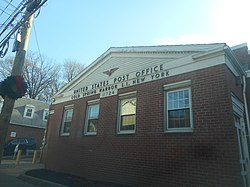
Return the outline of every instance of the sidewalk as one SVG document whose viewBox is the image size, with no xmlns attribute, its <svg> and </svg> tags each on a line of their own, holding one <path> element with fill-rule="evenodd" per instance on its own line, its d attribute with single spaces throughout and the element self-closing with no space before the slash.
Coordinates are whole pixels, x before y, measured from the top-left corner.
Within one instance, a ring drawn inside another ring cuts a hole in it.
<svg viewBox="0 0 250 187">
<path fill-rule="evenodd" d="M 110 182 L 90 180 L 86 179 L 82 177 L 75 176 L 65 173 L 52 171 L 44 169 L 44 165 L 38 163 L 32 164 L 31 158 L 22 158 L 19 165 L 16 165 L 16 161 L 9 158 L 4 158 L 0 166 L 0 187 L 66 187 L 70 186 L 79 187 L 85 186 L 92 187 L 127 187 L 129 186 L 114 183 Z"/>
<path fill-rule="evenodd" d="M 9 158 L 3 158 L 2 162 L 0 166 L 0 186 L 3 187 L 41 187 L 48 186 L 53 187 L 58 185 L 50 183 L 43 185 L 48 181 L 38 180 L 35 178 L 29 177 L 25 175 L 25 172 L 34 169 L 39 169 L 44 168 L 44 164 L 35 163 L 37 164 L 32 164 L 32 159 L 30 158 L 26 159 L 26 158 L 20 160 L 20 164 L 16 166 L 16 161 Z M 24 181 L 29 181 L 27 182 Z"/>
</svg>

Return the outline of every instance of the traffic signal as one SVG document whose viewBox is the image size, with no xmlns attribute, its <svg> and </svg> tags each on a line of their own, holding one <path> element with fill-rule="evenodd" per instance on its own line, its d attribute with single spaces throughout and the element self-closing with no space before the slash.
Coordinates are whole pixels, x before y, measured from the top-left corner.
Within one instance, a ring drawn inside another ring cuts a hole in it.
<svg viewBox="0 0 250 187">
<path fill-rule="evenodd" d="M 0 95 L 4 98 L 6 96 L 7 96 L 13 99 L 17 99 L 20 98 L 25 95 L 26 92 L 28 87 L 26 82 L 24 80 L 22 76 L 8 76 L 4 81 L 0 82 Z"/>
</svg>

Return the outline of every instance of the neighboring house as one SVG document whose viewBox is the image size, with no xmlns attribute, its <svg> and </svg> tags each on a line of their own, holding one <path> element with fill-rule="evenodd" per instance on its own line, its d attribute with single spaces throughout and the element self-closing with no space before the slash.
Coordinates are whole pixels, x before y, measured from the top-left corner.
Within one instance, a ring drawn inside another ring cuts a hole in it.
<svg viewBox="0 0 250 187">
<path fill-rule="evenodd" d="M 247 45 L 243 44 L 232 48 L 223 43 L 215 44 L 179 45 L 110 48 L 73 80 L 55 95 L 55 101 L 51 107 L 48 125 L 45 165 L 47 169 L 66 172 L 95 180 L 110 181 L 133 186 L 221 186 L 246 187 L 250 185 L 249 143 L 250 60 Z"/>
<path fill-rule="evenodd" d="M 41 145 L 41 141 L 43 140 L 45 130 L 47 123 L 49 108 L 49 104 L 47 103 L 32 99 L 26 98 L 22 97 L 24 98 L 16 99 L 15 103 L 11 117 L 10 124 L 8 128 L 8 132 L 7 134 L 6 141 L 10 140 L 10 139 L 26 137 L 35 138 L 36 143 L 38 149 Z M 1 102 L 1 107 L 2 109 L 3 100 Z"/>
</svg>

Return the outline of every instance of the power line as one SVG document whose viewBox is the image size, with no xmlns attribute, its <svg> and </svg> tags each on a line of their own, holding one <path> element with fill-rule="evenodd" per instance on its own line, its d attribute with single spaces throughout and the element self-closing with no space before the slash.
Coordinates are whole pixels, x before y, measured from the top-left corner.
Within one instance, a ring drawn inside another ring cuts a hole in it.
<svg viewBox="0 0 250 187">
<path fill-rule="evenodd" d="M 36 42 L 38 50 L 39 55 L 42 62 L 42 57 L 39 45 L 37 34 L 34 20 L 33 22 L 34 30 Z"/>
<path fill-rule="evenodd" d="M 1 10 L 2 12 L 0 15 L 0 17 L 3 13 L 7 13 L 5 11 L 11 3 L 13 0 L 9 1 L 11 2 L 8 2 L 7 6 L 3 9 L 5 10 Z"/>
<path fill-rule="evenodd" d="M 17 13 L 21 6 L 25 6 L 27 4 L 23 4 L 23 2 L 19 3 L 19 4 L 16 8 L 11 14 L 7 13 L 9 16 L 1 26 L 0 29 L 5 25 L 7 25 L 7 22 L 12 18 L 13 19 L 14 17 L 15 20 L 17 16 L 16 14 L 15 19 L 14 16 L 16 13 Z"/>
<path fill-rule="evenodd" d="M 19 11 L 19 9 L 17 6 L 16 9 L 14 12 L 16 12 L 16 13 L 7 24 L 3 30 L 0 34 L 0 36 L 6 31 L 11 24 L 18 16 L 24 9 L 25 8 L 26 8 L 26 12 L 28 12 L 24 15 L 26 16 L 22 16 L 15 26 L 10 30 L 0 42 L 0 57 L 2 53 L 3 55 L 3 49 L 7 44 L 12 35 L 28 20 L 30 16 L 43 6 L 48 0 L 43 0 L 42 2 L 36 1 L 34 0 L 32 1 L 28 0 L 30 1 L 26 1 L 26 2 L 23 6 L 23 3 L 21 3 L 22 7 Z M 10 18 L 9 16 L 8 20 Z M 3 0 L 5 1 L 7 0 Z"/>
<path fill-rule="evenodd" d="M 10 5 L 14 8 L 17 8 L 12 4 L 10 3 L 14 0 L 12 0 L 9 2 L 7 0 L 3 0 L 7 3 L 9 3 L 9 5 Z"/>
</svg>

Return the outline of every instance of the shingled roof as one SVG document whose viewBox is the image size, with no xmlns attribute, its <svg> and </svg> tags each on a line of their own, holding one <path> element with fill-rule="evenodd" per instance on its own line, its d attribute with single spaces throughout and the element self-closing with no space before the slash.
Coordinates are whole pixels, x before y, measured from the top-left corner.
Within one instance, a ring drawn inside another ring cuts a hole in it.
<svg viewBox="0 0 250 187">
<path fill-rule="evenodd" d="M 27 98 L 21 98 L 17 100 L 16 99 L 15 103 L 11 117 L 10 124 L 11 124 L 34 127 L 39 128 L 45 128 L 47 123 L 47 120 L 44 120 L 44 112 L 48 112 L 49 108 L 49 104 L 41 101 Z M 27 107 L 31 107 L 31 105 L 34 111 L 32 118 L 28 118 L 24 115 L 26 106 Z"/>
</svg>

